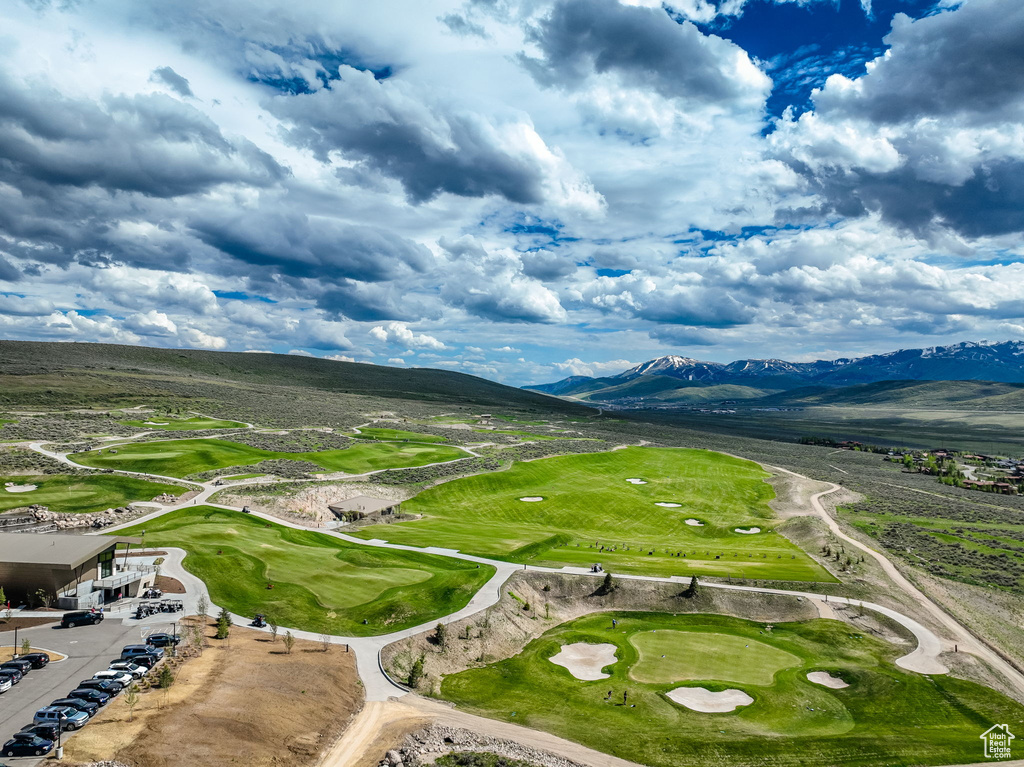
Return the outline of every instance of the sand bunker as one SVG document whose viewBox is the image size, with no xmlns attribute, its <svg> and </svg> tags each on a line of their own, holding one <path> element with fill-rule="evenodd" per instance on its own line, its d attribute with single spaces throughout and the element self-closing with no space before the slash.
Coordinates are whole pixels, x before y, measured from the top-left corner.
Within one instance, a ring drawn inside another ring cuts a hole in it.
<svg viewBox="0 0 1024 767">
<path fill-rule="evenodd" d="M 13 484 L 5 486 L 5 491 L 13 493 L 22 493 L 36 490 L 38 486 L 34 484 L 14 485 Z"/>
<path fill-rule="evenodd" d="M 655 505 L 660 507 L 667 508 L 679 508 L 682 504 L 667 502 L 656 502 Z"/>
<path fill-rule="evenodd" d="M 730 712 L 741 706 L 746 706 L 753 702 L 753 698 L 741 690 L 731 689 L 720 692 L 714 692 L 702 687 L 681 687 L 665 693 L 671 700 L 692 710 L 708 713 L 719 713 Z"/>
<path fill-rule="evenodd" d="M 567 669 L 575 678 L 586 681 L 591 681 L 609 678 L 609 674 L 602 673 L 602 668 L 611 665 L 616 662 L 616 646 L 608 643 L 600 644 L 590 644 L 581 642 L 568 645 L 563 645 L 559 653 L 551 657 L 550 661 Z"/>
<path fill-rule="evenodd" d="M 738 528 L 734 529 L 736 533 L 745 534 L 756 534 L 761 532 L 761 529 L 758 527 L 752 527 L 748 529 Z"/>
<path fill-rule="evenodd" d="M 520 501 L 527 502 L 538 502 L 544 500 L 544 497 L 536 496 L 529 496 L 527 497 L 523 497 L 519 498 Z"/>
<path fill-rule="evenodd" d="M 685 520 L 685 524 L 692 526 L 704 526 L 704 523 L 696 519 L 690 518 Z"/>
<path fill-rule="evenodd" d="M 629 478 L 625 480 L 629 483 L 636 485 L 643 485 L 648 483 L 641 479 L 637 478 Z"/>
<path fill-rule="evenodd" d="M 820 671 L 818 672 L 812 672 L 807 674 L 807 679 L 813 683 L 822 685 L 834 689 L 842 689 L 850 686 L 840 678 L 833 676 L 827 672 Z"/>
</svg>

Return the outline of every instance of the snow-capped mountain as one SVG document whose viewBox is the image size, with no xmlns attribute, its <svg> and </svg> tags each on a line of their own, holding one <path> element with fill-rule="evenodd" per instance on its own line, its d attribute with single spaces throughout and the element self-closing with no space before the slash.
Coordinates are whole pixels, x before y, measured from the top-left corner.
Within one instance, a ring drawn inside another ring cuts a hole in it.
<svg viewBox="0 0 1024 767">
<path fill-rule="evenodd" d="M 623 387 L 626 383 L 651 376 L 680 380 L 679 386 L 734 385 L 769 390 L 785 390 L 810 386 L 835 387 L 895 380 L 939 381 L 954 380 L 1024 383 L 1024 341 L 987 342 L 979 341 L 917 349 L 901 350 L 875 355 L 808 362 L 791 362 L 779 359 L 746 359 L 725 364 L 676 355 L 669 355 L 650 360 L 614 376 L 599 378 L 572 377 L 552 384 L 523 387 L 548 393 L 570 395 L 585 391 L 590 399 L 598 400 L 602 388 L 615 389 L 616 395 L 642 398 L 646 395 L 635 386 Z M 663 397 L 666 386 L 671 388 L 671 381 L 659 385 L 659 396 Z"/>
</svg>

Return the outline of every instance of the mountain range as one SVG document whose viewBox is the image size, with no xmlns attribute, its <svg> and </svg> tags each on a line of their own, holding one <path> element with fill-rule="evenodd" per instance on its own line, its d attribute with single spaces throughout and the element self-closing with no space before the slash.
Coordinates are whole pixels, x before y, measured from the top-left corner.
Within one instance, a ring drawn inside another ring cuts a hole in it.
<svg viewBox="0 0 1024 767">
<path fill-rule="evenodd" d="M 572 376 L 553 383 L 527 386 L 522 388 L 553 395 L 609 404 L 637 404 L 654 403 L 687 405 L 735 400 L 750 400 L 772 397 L 781 403 L 797 394 L 804 396 L 842 387 L 871 385 L 883 382 L 978 381 L 1012 384 L 1024 384 L 1024 341 L 1010 341 L 992 343 L 983 341 L 898 351 L 861 357 L 807 362 L 790 362 L 779 359 L 750 359 L 719 363 L 672 355 L 650 360 L 613 376 L 603 377 Z"/>
</svg>

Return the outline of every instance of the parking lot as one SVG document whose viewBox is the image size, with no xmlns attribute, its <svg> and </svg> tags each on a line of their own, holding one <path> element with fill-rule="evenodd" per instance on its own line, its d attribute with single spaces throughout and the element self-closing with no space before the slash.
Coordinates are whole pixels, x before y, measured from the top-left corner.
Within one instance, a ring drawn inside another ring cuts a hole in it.
<svg viewBox="0 0 1024 767">
<path fill-rule="evenodd" d="M 107 669 L 110 662 L 118 658 L 124 645 L 141 643 L 147 633 L 171 630 L 173 617 L 159 615 L 143 621 L 122 621 L 120 617 L 107 619 L 96 625 L 88 625 L 65 629 L 59 627 L 43 626 L 20 630 L 18 634 L 18 642 L 28 638 L 34 647 L 58 652 L 68 656 L 66 660 L 51 663 L 41 669 L 33 670 L 7 692 L 0 695 L 0 744 L 7 741 L 13 734 L 32 722 L 35 712 L 76 688 L 80 681 L 91 678 L 94 673 Z M 3 757 L 0 763 L 31 765 L 41 762 L 38 758 Z M 5 632 L 3 641 L 13 641 L 13 632 Z M 73 737 L 73 733 L 66 733 L 65 737 Z"/>
</svg>

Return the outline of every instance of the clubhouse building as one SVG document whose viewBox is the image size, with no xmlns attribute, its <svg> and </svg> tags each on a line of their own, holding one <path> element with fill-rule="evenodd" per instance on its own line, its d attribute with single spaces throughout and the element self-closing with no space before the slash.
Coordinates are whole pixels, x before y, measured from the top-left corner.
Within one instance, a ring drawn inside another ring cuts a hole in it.
<svg viewBox="0 0 1024 767">
<path fill-rule="evenodd" d="M 155 567 L 128 563 L 127 557 L 115 551 L 118 543 L 139 544 L 141 540 L 133 537 L 23 533 L 0 533 L 0 583 L 12 605 L 38 600 L 36 595 L 41 589 L 55 598 L 55 605 L 63 609 L 84 609 L 99 607 L 120 597 L 135 597 L 155 582 Z"/>
</svg>

